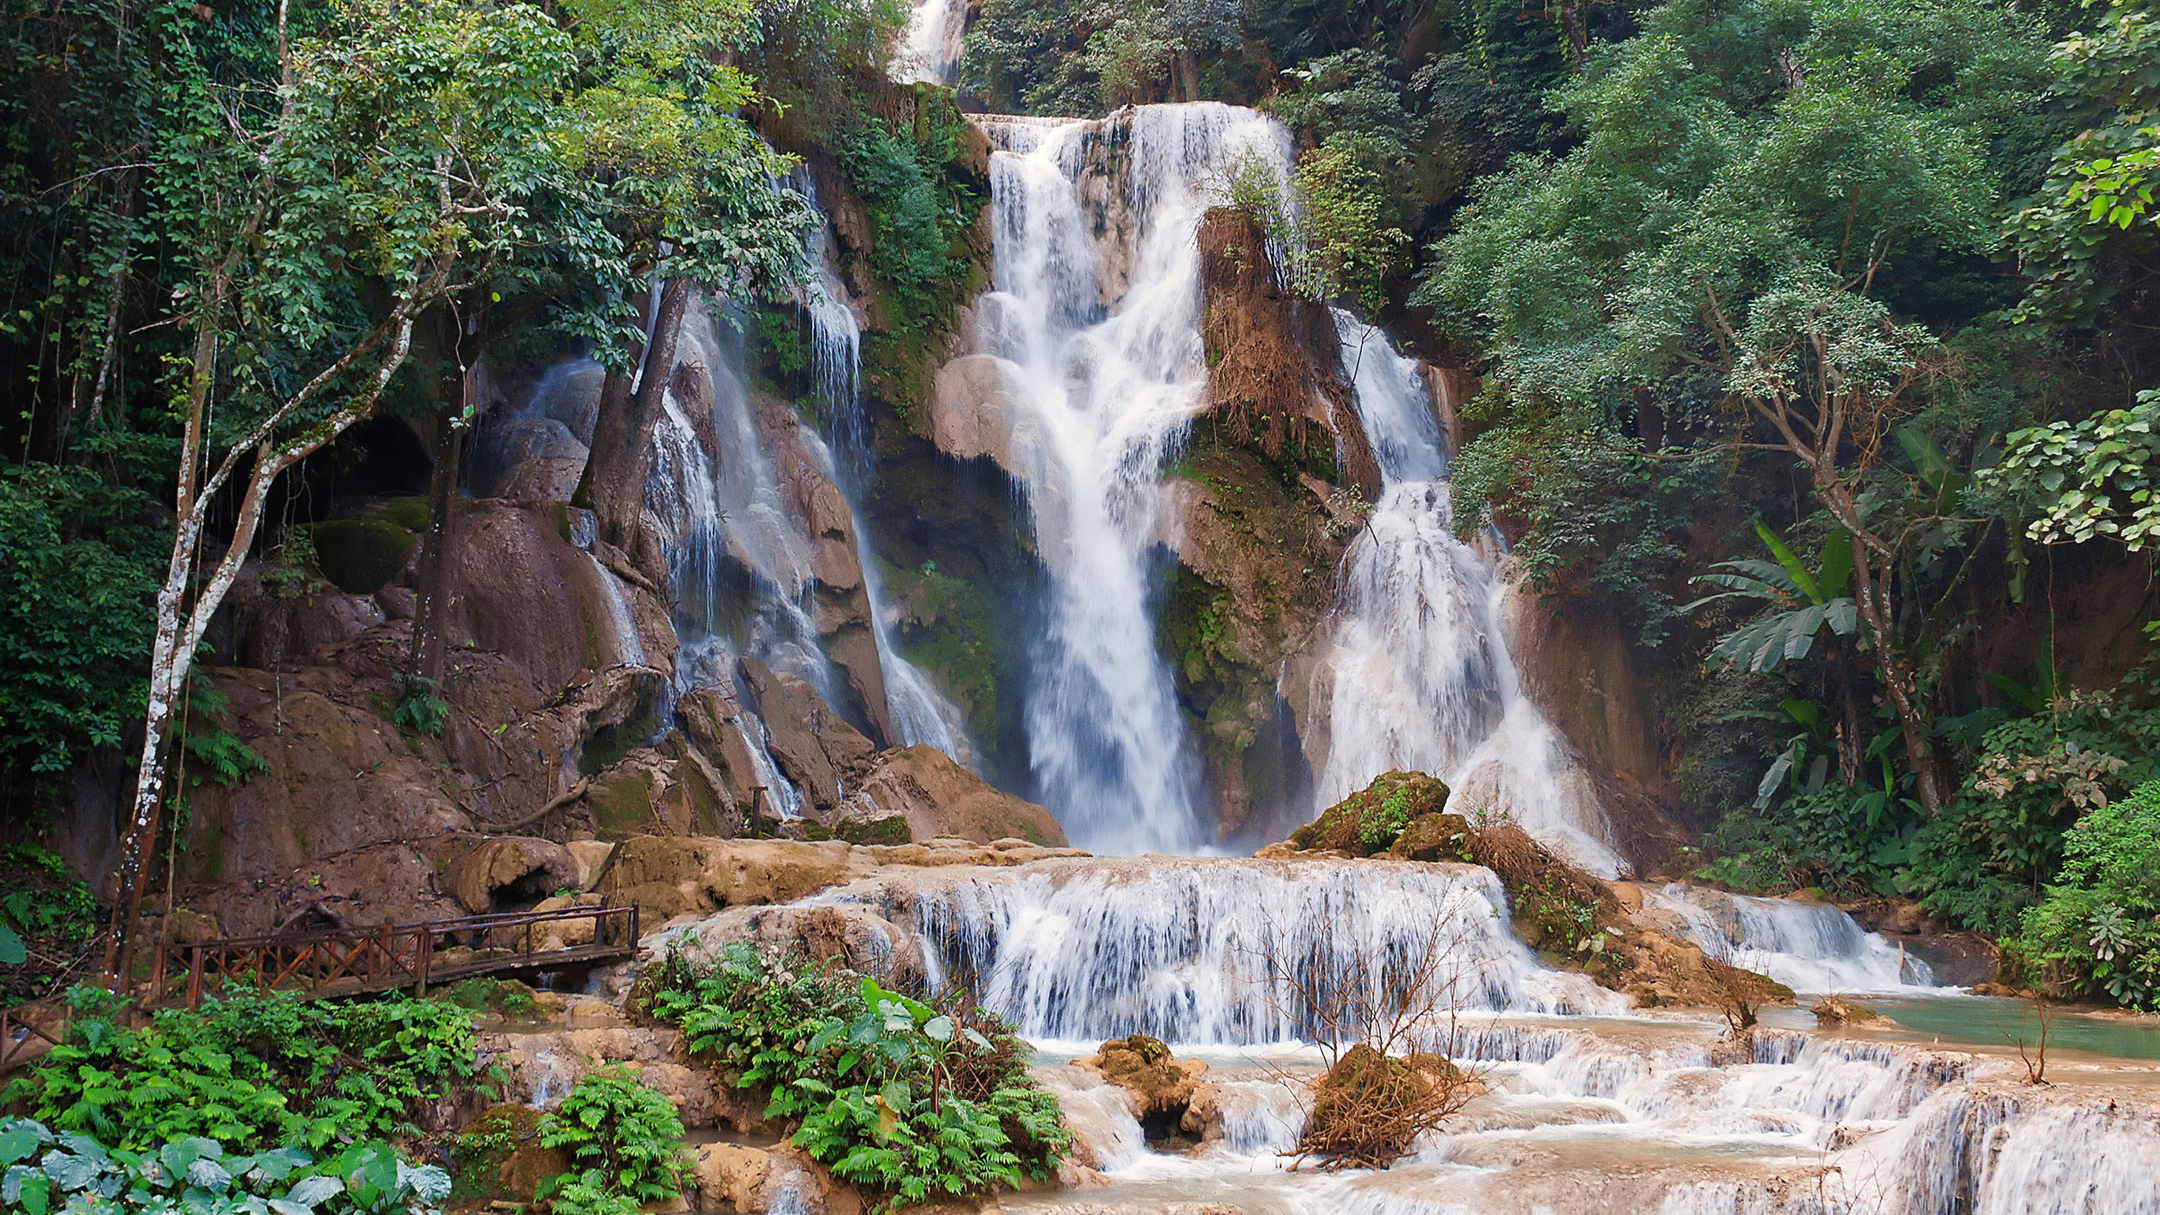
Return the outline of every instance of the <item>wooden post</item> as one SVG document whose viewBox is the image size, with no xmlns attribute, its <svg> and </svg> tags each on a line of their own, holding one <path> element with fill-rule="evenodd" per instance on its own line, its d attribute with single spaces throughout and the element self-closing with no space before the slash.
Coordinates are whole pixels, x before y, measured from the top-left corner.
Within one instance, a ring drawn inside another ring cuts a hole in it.
<svg viewBox="0 0 2160 1215">
<path fill-rule="evenodd" d="M 416 994 L 421 998 L 426 998 L 432 961 L 434 933 L 431 927 L 424 925 L 419 930 L 420 935 L 416 946 L 418 977 Z"/>
<path fill-rule="evenodd" d="M 639 942 L 639 906 L 634 900 L 629 909 L 629 937 L 627 944 L 634 955 Z"/>
<path fill-rule="evenodd" d="M 192 946 L 187 998 L 187 1006 L 191 1011 L 198 1007 L 201 994 L 203 961 L 203 947 L 199 942 Z"/>
</svg>

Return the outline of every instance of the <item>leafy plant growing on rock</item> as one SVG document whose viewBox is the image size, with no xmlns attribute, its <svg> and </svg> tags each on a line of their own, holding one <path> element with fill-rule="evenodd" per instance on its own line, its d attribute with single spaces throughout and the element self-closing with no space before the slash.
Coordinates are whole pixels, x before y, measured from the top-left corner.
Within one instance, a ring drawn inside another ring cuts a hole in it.
<svg viewBox="0 0 2160 1215">
<path fill-rule="evenodd" d="M 537 1127 L 542 1147 L 568 1149 L 575 1168 L 543 1184 L 535 1197 L 550 1200 L 555 1215 L 617 1215 L 646 1203 L 667 1201 L 678 1196 L 683 1165 L 680 1150 L 685 1130 L 673 1105 L 661 1094 L 643 1085 L 634 1069 L 622 1064 L 581 1076 L 556 1111 L 544 1116 Z"/>
<path fill-rule="evenodd" d="M 2160 1007 L 2160 781 L 2150 781 L 2128 796 L 2089 811 L 2063 838 L 2063 863 L 2058 880 L 2047 888 L 2045 899 L 2027 912 L 2017 944 L 2025 964 L 2050 991 L 2069 996 L 2104 996 L 2118 1003 L 2147 1009 Z"/>
<path fill-rule="evenodd" d="M 161 1009 L 144 1028 L 129 1028 L 114 1017 L 109 995 L 80 987 L 71 995 L 78 1010 L 67 1041 L 46 1054 L 35 1069 L 12 1082 L 4 1101 L 60 1131 L 92 1135 L 116 1149 L 146 1150 L 177 1139 L 200 1136 L 241 1152 L 286 1145 L 319 1150 L 337 1141 L 411 1133 L 413 1116 L 426 1105 L 480 1078 L 469 1015 L 462 1009 L 404 998 L 337 1004 L 307 1002 L 289 994 L 240 992 L 192 1011 Z"/>
<path fill-rule="evenodd" d="M 880 1209 L 1042 1179 L 1070 1144 L 1055 1100 L 1025 1074 L 1025 1049 L 997 1019 L 954 1000 L 926 1002 L 889 990 L 870 977 L 775 956 L 739 944 L 728 947 L 708 971 L 672 959 L 650 1001 L 655 1016 L 681 1027 L 693 1051 L 713 1059 L 733 1086 L 767 1094 L 766 1118 L 793 1128 L 791 1139 L 841 1179 L 884 1194 Z"/>
</svg>

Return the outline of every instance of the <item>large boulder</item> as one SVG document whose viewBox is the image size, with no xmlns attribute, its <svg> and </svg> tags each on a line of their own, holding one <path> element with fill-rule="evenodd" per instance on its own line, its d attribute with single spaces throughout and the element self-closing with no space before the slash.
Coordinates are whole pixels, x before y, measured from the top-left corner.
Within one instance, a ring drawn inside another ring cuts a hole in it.
<svg viewBox="0 0 2160 1215">
<path fill-rule="evenodd" d="M 1061 848 L 1068 840 L 1054 817 L 1041 806 L 996 789 L 932 746 L 919 745 L 880 753 L 834 820 L 836 828 L 848 835 L 848 826 L 867 826 L 897 817 L 905 821 L 911 839 L 955 838 L 983 844 L 1012 839 Z"/>
<path fill-rule="evenodd" d="M 1015 478 L 1028 475 L 1020 452 L 1026 443 L 1017 433 L 1030 424 L 1012 405 L 1017 389 L 1011 382 L 1012 364 L 987 354 L 970 354 L 954 359 L 940 367 L 933 378 L 929 400 L 932 437 L 940 451 L 959 459 L 988 457 Z"/>
<path fill-rule="evenodd" d="M 486 442 L 483 463 L 486 470 L 488 496 L 518 502 L 567 502 L 572 497 L 588 459 L 588 449 L 564 422 L 548 417 L 516 418 L 496 428 Z"/>
<path fill-rule="evenodd" d="M 637 901 L 647 922 L 656 924 L 686 913 L 706 914 L 726 907 L 788 902 L 847 880 L 855 874 L 848 843 L 818 842 L 643 836 L 623 841 L 598 888 L 617 903 Z"/>
<path fill-rule="evenodd" d="M 442 876 L 441 884 L 468 911 L 475 914 L 514 909 L 547 899 L 559 890 L 580 888 L 581 866 L 564 845 L 542 838 L 519 836 L 455 837 L 436 842 L 433 847 Z"/>
</svg>

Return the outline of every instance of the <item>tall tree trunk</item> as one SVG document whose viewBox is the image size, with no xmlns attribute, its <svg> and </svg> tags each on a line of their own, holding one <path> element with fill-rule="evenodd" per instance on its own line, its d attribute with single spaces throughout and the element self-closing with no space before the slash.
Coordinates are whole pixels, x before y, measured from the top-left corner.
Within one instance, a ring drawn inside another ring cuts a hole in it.
<svg viewBox="0 0 2160 1215">
<path fill-rule="evenodd" d="M 116 989 L 129 971 L 140 932 L 140 914 L 147 870 L 159 833 L 165 783 L 165 750 L 173 719 L 182 711 L 197 647 L 252 548 L 277 477 L 365 416 L 409 352 L 415 296 L 400 303 L 389 318 L 286 400 L 228 452 L 209 476 L 197 482 L 197 464 L 203 450 L 203 419 L 215 365 L 224 280 L 214 275 L 205 293 L 191 375 L 176 496 L 178 521 L 164 584 L 160 587 L 137 785 L 122 843 L 112 931 L 108 938 L 104 970 Z M 211 505 L 221 489 L 252 459 L 226 551 L 188 602 L 196 581 L 195 562 Z M 277 430 L 326 394 L 346 371 L 370 356 L 377 360 L 366 381 L 325 419 L 280 442 Z M 449 271 L 446 263 L 422 286 L 420 294 L 433 295 Z"/>
<path fill-rule="evenodd" d="M 407 674 L 439 688 L 443 682 L 445 646 L 443 624 L 452 588 L 446 585 L 446 552 L 451 541 L 463 439 L 478 414 L 483 378 L 482 356 L 468 353 L 471 345 L 456 329 L 454 317 L 445 316 L 440 354 L 454 357 L 461 372 L 455 379 L 439 374 L 435 380 L 437 405 L 436 433 L 430 454 L 434 462 L 429 485 L 429 522 L 422 539 L 418 566 L 419 584 L 415 609 L 413 645 Z"/>
<path fill-rule="evenodd" d="M 1853 541 L 1853 571 L 1859 614 L 1873 647 L 1879 679 L 1897 717 L 1923 812 L 1933 818 L 1945 804 L 1938 764 L 1930 739 L 1933 725 L 1923 715 L 1918 696 L 1917 681 L 1895 645 L 1895 617 L 1890 604 L 1887 570 L 1878 578 L 1872 564 L 1873 552 L 1863 543 L 1856 531 Z"/>
<path fill-rule="evenodd" d="M 641 525 L 649 450 L 666 391 L 673 372 L 682 324 L 696 288 L 688 279 L 679 278 L 666 283 L 643 362 L 643 368 L 634 393 L 618 391 L 611 396 L 605 384 L 587 466 L 581 479 L 578 498 L 594 510 L 600 536 L 619 548 L 631 550 Z"/>
</svg>

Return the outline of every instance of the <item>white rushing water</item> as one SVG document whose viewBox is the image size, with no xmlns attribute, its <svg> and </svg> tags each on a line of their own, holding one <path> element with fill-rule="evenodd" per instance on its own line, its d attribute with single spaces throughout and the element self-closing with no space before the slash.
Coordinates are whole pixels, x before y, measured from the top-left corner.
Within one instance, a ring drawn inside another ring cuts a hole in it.
<svg viewBox="0 0 2160 1215">
<path fill-rule="evenodd" d="M 886 600 L 869 530 L 864 524 L 860 507 L 871 458 L 860 398 L 860 326 L 847 301 L 827 224 L 819 224 L 808 237 L 816 279 L 804 289 L 802 303 L 810 324 L 815 387 L 834 443 L 829 445 L 805 428 L 806 439 L 821 460 L 826 474 L 848 502 L 891 722 L 897 746 L 931 745 L 971 770 L 979 770 L 978 754 L 966 731 L 964 716 L 921 670 L 900 653 L 891 634 L 893 612 Z M 799 184 L 814 207 L 818 201 L 812 178 L 805 172 Z M 834 445 L 847 455 L 835 456 Z"/>
<path fill-rule="evenodd" d="M 1023 480 L 1051 590 L 1046 633 L 1038 642 L 1025 713 L 1038 794 L 1078 845 L 1102 851 L 1191 851 L 1207 837 L 1195 815 L 1202 772 L 1155 635 L 1149 600 L 1165 505 L 1161 471 L 1202 402 L 1206 371 L 1199 322 L 1199 258 L 1195 236 L 1210 182 L 1233 156 L 1248 150 L 1283 162 L 1289 140 L 1283 128 L 1250 110 L 1200 103 L 1138 107 L 1099 121 L 998 118 L 984 123 L 996 149 L 991 160 L 995 248 L 994 289 L 977 302 L 981 353 L 997 360 L 1011 440 L 1009 463 Z"/>
<path fill-rule="evenodd" d="M 967 982 L 982 1001 L 1034 1039 L 1088 1041 L 1139 1031 L 1176 1043 L 1253 1044 L 1312 1038 L 1332 1007 L 1350 1010 L 1380 1006 L 1415 973 L 1425 976 L 1432 1014 L 1618 1012 L 1627 1001 L 1574 974 L 1544 969 L 1510 931 L 1503 893 L 1491 872 L 1474 867 L 1340 861 L 1271 862 L 1149 857 L 1048 862 L 1024 872 L 959 870 L 849 886 L 828 901 L 875 904 L 894 921 L 914 925 L 938 985 Z"/>
<path fill-rule="evenodd" d="M 895 69 L 896 78 L 904 82 L 922 82 L 953 85 L 962 55 L 962 41 L 965 31 L 967 0 L 913 0 L 906 36 Z"/>
<path fill-rule="evenodd" d="M 1933 985 L 1930 965 L 1878 934 L 1867 932 L 1845 912 L 1834 906 L 1794 899 L 1750 897 L 1703 887 L 1671 884 L 1646 892 L 1646 905 L 1677 915 L 1686 937 L 1714 958 L 1767 975 L 1803 993 L 1888 992 Z"/>
<path fill-rule="evenodd" d="M 1349 552 L 1327 674 L 1331 675 L 1329 746 L 1316 783 L 1318 808 L 1330 806 L 1391 769 L 1437 774 L 1451 786 L 1453 813 L 1505 815 L 1574 864 L 1609 878 L 1623 869 L 1596 798 L 1559 735 L 1523 694 L 1501 624 L 1501 587 L 1491 561 L 1453 534 L 1447 478 L 1447 455 L 1427 389 L 1415 363 L 1397 352 L 1385 334 L 1338 310 L 1343 365 L 1353 373 L 1356 404 L 1382 475 L 1382 494 Z"/>
</svg>

